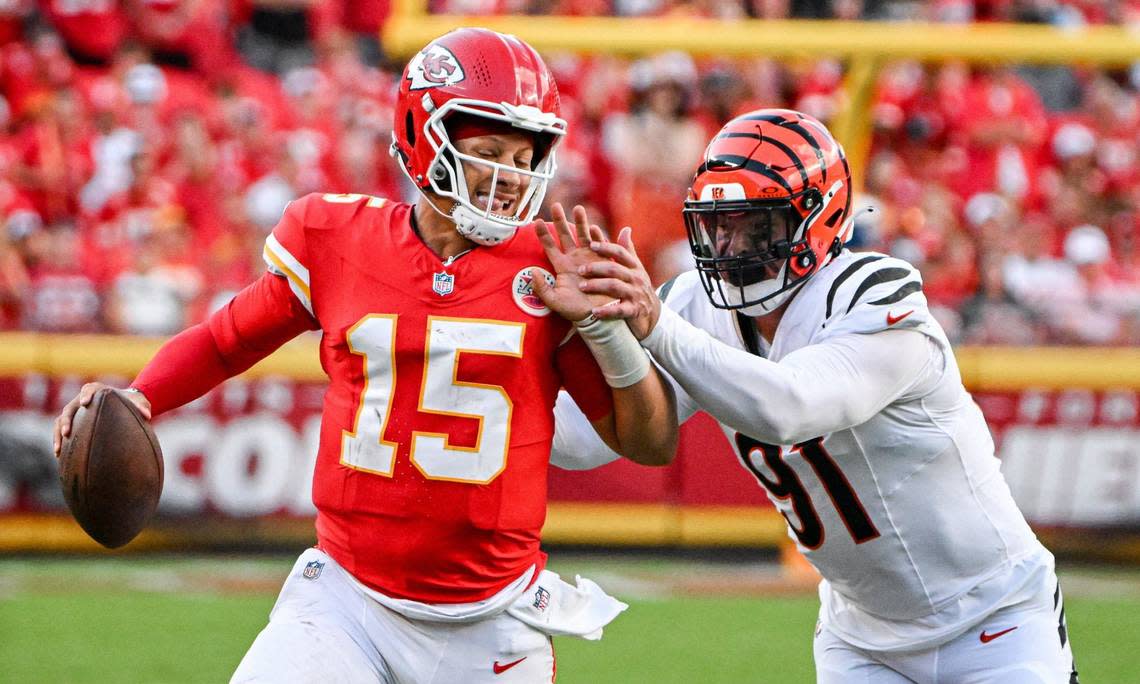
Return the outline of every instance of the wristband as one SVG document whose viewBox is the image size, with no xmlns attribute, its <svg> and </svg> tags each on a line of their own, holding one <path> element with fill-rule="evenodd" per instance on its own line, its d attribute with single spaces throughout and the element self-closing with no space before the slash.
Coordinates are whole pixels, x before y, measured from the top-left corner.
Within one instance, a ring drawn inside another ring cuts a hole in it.
<svg viewBox="0 0 1140 684">
<path fill-rule="evenodd" d="M 624 320 L 602 320 L 591 314 L 584 319 L 575 323 L 578 332 L 591 351 L 608 385 L 614 388 L 624 388 L 635 384 L 644 378 L 650 371 L 650 362 L 648 356 L 630 330 Z"/>
</svg>

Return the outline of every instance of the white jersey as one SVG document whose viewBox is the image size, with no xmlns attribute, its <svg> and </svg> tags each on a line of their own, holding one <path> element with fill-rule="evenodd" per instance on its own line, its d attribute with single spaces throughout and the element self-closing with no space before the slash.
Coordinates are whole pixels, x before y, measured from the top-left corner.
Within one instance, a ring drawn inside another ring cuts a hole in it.
<svg viewBox="0 0 1140 684">
<path fill-rule="evenodd" d="M 789 534 L 823 577 L 821 616 L 831 630 L 857 647 L 885 651 L 928 647 L 953 638 L 999 608 L 1036 591 L 1035 576 L 1052 568 L 1052 556 L 1040 545 L 1020 513 L 999 470 L 992 439 L 979 409 L 964 388 L 949 342 L 927 308 L 919 273 L 906 262 L 880 254 L 843 252 L 807 282 L 791 301 L 770 346 L 756 335 L 758 357 L 749 351 L 736 313 L 712 307 L 696 272 L 686 272 L 660 289 L 665 305 L 659 324 L 642 343 L 674 380 L 682 421 L 701 408 L 718 420 L 741 460 L 788 522 Z M 555 448 L 565 451 L 572 438 L 556 435 Z M 555 453 L 555 465 L 577 465 Z M 575 430 L 575 446 L 587 433 Z"/>
</svg>

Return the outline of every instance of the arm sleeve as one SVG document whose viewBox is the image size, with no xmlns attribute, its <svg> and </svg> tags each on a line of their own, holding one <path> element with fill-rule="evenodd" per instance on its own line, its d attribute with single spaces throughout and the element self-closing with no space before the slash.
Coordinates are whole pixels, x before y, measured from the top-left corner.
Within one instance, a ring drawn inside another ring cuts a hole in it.
<svg viewBox="0 0 1140 684">
<path fill-rule="evenodd" d="M 610 449 L 594 429 L 590 421 L 567 392 L 561 391 L 558 396 L 555 407 L 555 420 L 556 428 L 551 451 L 551 465 L 568 470 L 586 470 L 602 466 L 620 458 L 620 454 Z"/>
<path fill-rule="evenodd" d="M 240 292 L 226 305 L 210 316 L 207 321 L 183 331 L 164 344 L 131 385 L 142 392 L 151 403 L 154 416 L 185 404 L 201 396 L 223 381 L 246 370 L 301 332 L 318 328 L 316 322 L 291 291 L 284 277 L 268 273 Z"/>
<path fill-rule="evenodd" d="M 793 444 L 863 423 L 908 391 L 941 374 L 941 350 L 923 334 L 909 330 L 890 330 L 869 335 L 845 334 L 796 350 L 777 363 L 726 345 L 688 322 L 665 306 L 655 330 L 642 343 L 699 406 L 728 427 L 771 444 Z"/>
<path fill-rule="evenodd" d="M 574 334 L 555 351 L 555 363 L 564 387 L 577 405 L 591 422 L 597 420 L 613 412 L 613 395 L 589 349 L 579 335 Z"/>
<path fill-rule="evenodd" d="M 556 428 L 551 450 L 551 464 L 565 470 L 587 470 L 602 466 L 620 458 L 620 454 L 610 449 L 594 428 L 590 421 L 567 392 L 560 392 L 555 407 Z M 695 414 L 698 408 L 680 385 L 663 370 L 666 381 L 673 387 L 676 398 L 678 423 L 682 424 Z"/>
</svg>

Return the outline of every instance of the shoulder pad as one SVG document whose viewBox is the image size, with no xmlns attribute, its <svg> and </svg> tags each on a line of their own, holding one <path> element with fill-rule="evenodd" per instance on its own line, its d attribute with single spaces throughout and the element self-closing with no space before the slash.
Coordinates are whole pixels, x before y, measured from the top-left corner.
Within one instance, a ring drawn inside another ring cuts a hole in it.
<svg viewBox="0 0 1140 684">
<path fill-rule="evenodd" d="M 879 254 L 857 255 L 849 261 L 832 265 L 840 270 L 830 282 L 826 296 L 821 327 L 827 336 L 854 333 L 868 334 L 888 329 L 920 328 L 931 321 L 926 299 L 922 289 L 922 278 L 918 270 L 903 260 Z"/>
<path fill-rule="evenodd" d="M 664 305 L 675 311 L 681 311 L 693 302 L 695 297 L 705 298 L 706 296 L 698 274 L 695 270 L 680 273 L 664 283 L 657 290 L 658 296 Z"/>
<path fill-rule="evenodd" d="M 295 202 L 304 202 L 307 208 L 305 219 L 307 227 L 321 229 L 333 228 L 351 222 L 358 213 L 367 209 L 372 210 L 384 207 L 389 202 L 384 198 L 352 193 L 312 193 Z"/>
</svg>

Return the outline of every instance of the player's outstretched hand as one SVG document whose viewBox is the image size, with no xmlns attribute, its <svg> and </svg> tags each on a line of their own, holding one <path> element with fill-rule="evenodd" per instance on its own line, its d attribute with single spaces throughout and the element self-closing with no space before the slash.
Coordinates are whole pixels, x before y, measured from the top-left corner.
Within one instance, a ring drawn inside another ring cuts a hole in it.
<svg viewBox="0 0 1140 684">
<path fill-rule="evenodd" d="M 630 226 L 620 231 L 616 242 L 595 239 L 590 242 L 591 251 L 606 259 L 585 263 L 579 267 L 579 274 L 587 279 L 581 285 L 584 292 L 604 296 L 610 303 L 592 309 L 595 316 L 604 319 L 624 318 L 635 336 L 640 340 L 648 336 L 655 326 L 660 316 L 661 303 L 648 274 L 637 255 Z"/>
<path fill-rule="evenodd" d="M 94 382 L 83 385 L 78 395 L 67 403 L 55 421 L 53 427 L 53 447 L 54 455 L 58 458 L 60 454 L 63 442 L 70 434 L 73 419 L 80 407 L 87 407 L 96 393 L 101 389 L 109 387 L 102 383 Z M 138 407 L 142 414 L 148 421 L 151 417 L 151 404 L 141 392 L 128 392 L 124 394 Z"/>
<path fill-rule="evenodd" d="M 534 278 L 531 283 L 535 293 L 549 308 L 570 321 L 579 321 L 586 318 L 594 308 L 609 301 L 605 296 L 591 295 L 584 292 L 579 268 L 585 264 L 604 260 L 589 248 L 591 241 L 604 239 L 604 235 L 599 227 L 590 224 L 586 210 L 580 206 L 573 207 L 573 227 L 568 219 L 561 204 L 555 203 L 552 208 L 552 224 L 539 220 L 535 227 L 537 235 L 554 270 L 555 282 L 552 286 L 542 278 Z"/>
</svg>

